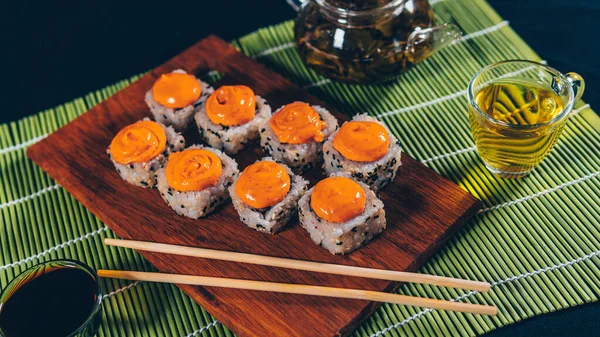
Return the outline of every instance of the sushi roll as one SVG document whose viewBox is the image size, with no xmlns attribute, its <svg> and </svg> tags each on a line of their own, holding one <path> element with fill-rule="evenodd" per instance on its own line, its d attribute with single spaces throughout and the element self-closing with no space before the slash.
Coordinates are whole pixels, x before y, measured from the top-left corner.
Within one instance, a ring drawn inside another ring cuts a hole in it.
<svg viewBox="0 0 600 337">
<path fill-rule="evenodd" d="M 298 201 L 307 190 L 308 182 L 299 175 L 295 175 L 287 165 L 277 163 L 269 156 L 245 168 L 235 183 L 229 189 L 233 204 L 240 216 L 241 221 L 249 227 L 261 232 L 272 234 L 279 232 L 297 212 Z"/>
<path fill-rule="evenodd" d="M 204 106 L 206 99 L 214 90 L 210 85 L 198 79 L 194 75 L 188 74 L 183 70 L 179 69 L 170 73 L 164 74 L 155 82 L 151 90 L 146 93 L 145 100 L 156 121 L 164 125 L 171 126 L 177 131 L 184 131 L 192 124 L 194 113 Z"/>
<path fill-rule="evenodd" d="M 386 228 L 385 212 L 383 203 L 366 184 L 350 179 L 346 173 L 337 173 L 320 181 L 299 200 L 299 216 L 301 225 L 309 234 L 313 242 L 323 247 L 333 254 L 347 254 L 365 245 Z"/>
<path fill-rule="evenodd" d="M 166 202 L 177 214 L 196 219 L 206 216 L 220 205 L 229 200 L 228 187 L 232 185 L 239 173 L 237 164 L 234 160 L 218 150 L 206 147 L 195 145 L 183 151 L 171 154 L 165 166 L 157 172 L 157 188 Z"/>
<path fill-rule="evenodd" d="M 156 172 L 164 163 L 168 155 L 172 152 L 178 151 L 184 148 L 185 144 L 183 136 L 175 131 L 172 127 L 167 127 L 152 121 L 147 118 L 143 120 L 127 126 L 118 132 L 111 142 L 107 152 L 117 171 L 124 180 L 131 184 L 147 188 L 155 187 L 156 181 Z"/>
<path fill-rule="evenodd" d="M 393 180 L 398 169 L 401 165 L 401 149 L 398 141 L 388 128 L 376 119 L 365 114 L 358 114 L 350 121 L 343 124 L 337 131 L 333 133 L 323 145 L 324 157 L 324 169 L 327 175 L 341 171 L 348 172 L 352 178 L 367 184 L 376 192 Z"/>
<path fill-rule="evenodd" d="M 324 108 L 301 102 L 294 102 L 278 109 L 269 120 L 262 125 L 260 131 L 261 145 L 267 154 L 279 162 L 285 163 L 295 172 L 302 172 L 318 166 L 321 160 L 322 146 L 323 141 L 337 128 L 337 119 Z"/>
<path fill-rule="evenodd" d="M 254 94 L 251 88 L 241 85 L 222 86 L 209 96 L 206 103 L 196 114 L 195 118 L 201 137 L 212 147 L 221 150 L 229 154 L 235 154 L 246 146 L 249 142 L 258 137 L 259 126 L 271 116 L 271 109 L 268 103 L 262 98 Z"/>
</svg>

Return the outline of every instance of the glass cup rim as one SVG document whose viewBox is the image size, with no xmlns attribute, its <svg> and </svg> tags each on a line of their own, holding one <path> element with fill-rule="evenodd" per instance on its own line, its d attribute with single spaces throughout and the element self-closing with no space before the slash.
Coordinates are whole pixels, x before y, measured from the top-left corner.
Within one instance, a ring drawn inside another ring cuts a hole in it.
<svg viewBox="0 0 600 337">
<path fill-rule="evenodd" d="M 90 323 L 94 319 L 97 312 L 101 309 L 102 299 L 103 296 L 99 282 L 99 278 L 95 270 L 91 267 L 83 262 L 71 259 L 53 259 L 47 261 L 41 262 L 26 269 L 13 278 L 4 288 L 0 290 L 0 312 L 2 311 L 2 307 L 4 303 L 3 299 L 2 299 L 8 289 L 10 289 L 13 284 L 27 275 L 37 268 L 57 262 L 83 269 L 85 271 L 89 273 L 93 278 L 97 286 L 96 296 L 96 300 L 92 309 L 86 320 L 74 331 L 66 337 L 74 337 L 81 333 Z M 1 329 L 0 331 L 0 337 L 4 336 Z"/>
<path fill-rule="evenodd" d="M 474 82 L 483 73 L 502 65 L 522 63 L 540 67 L 560 78 L 567 83 L 569 82 L 564 74 L 553 68 L 545 64 L 535 61 L 514 59 L 497 62 L 486 66 L 477 72 L 473 77 L 468 85 L 467 94 L 470 105 L 477 111 L 479 115 L 483 117 L 491 123 L 512 129 L 531 130 L 541 127 L 553 125 L 568 116 L 575 102 L 573 87 L 569 84 L 567 87 L 569 94 L 569 100 L 560 113 L 551 120 L 545 122 L 529 125 L 517 125 L 498 120 L 483 112 L 479 106 L 475 101 L 474 96 Z"/>
</svg>

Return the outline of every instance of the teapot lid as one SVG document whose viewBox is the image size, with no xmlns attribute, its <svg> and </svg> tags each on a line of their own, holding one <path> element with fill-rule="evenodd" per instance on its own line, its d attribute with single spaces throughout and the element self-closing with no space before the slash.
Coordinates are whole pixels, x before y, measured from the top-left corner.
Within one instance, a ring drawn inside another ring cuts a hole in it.
<svg viewBox="0 0 600 337">
<path fill-rule="evenodd" d="M 394 0 L 325 0 L 329 5 L 337 7 L 341 9 L 353 11 L 362 11 L 374 9 L 388 4 Z"/>
</svg>

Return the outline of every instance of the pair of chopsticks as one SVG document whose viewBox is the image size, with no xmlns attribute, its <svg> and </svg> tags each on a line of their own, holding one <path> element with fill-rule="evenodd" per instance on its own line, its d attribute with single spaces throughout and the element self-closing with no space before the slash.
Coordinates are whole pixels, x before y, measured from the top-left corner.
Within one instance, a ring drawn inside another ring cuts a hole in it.
<svg viewBox="0 0 600 337">
<path fill-rule="evenodd" d="M 98 270 L 97 274 L 101 277 L 144 281 L 230 288 L 285 293 L 375 301 L 425 307 L 446 310 L 489 315 L 497 315 L 497 310 L 496 306 L 481 305 L 408 296 L 375 291 L 295 284 L 212 277 L 159 273 L 111 270 Z M 323 263 L 242 253 L 148 242 L 107 238 L 103 241 L 106 245 L 160 253 L 229 261 L 308 271 L 351 276 L 403 282 L 419 283 L 487 292 L 491 287 L 489 283 L 431 275 Z"/>
</svg>

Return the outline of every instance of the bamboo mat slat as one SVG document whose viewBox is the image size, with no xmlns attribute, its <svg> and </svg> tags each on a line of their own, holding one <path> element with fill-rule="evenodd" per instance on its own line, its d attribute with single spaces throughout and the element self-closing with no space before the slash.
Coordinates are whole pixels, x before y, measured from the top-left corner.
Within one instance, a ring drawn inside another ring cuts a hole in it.
<svg viewBox="0 0 600 337">
<path fill-rule="evenodd" d="M 384 121 L 399 138 L 405 151 L 482 200 L 486 207 L 421 269 L 423 273 L 491 281 L 494 289 L 487 294 L 419 285 L 405 285 L 398 292 L 403 294 L 498 305 L 500 313 L 496 318 L 385 304 L 355 332 L 354 336 L 473 336 L 534 316 L 598 300 L 600 285 L 600 120 L 584 101 L 577 104 L 578 115 L 571 119 L 552 154 L 525 180 L 504 180 L 488 173 L 477 154 L 469 131 L 465 92 L 467 84 L 474 73 L 487 64 L 508 59 L 542 60 L 483 0 L 441 0 L 434 3 L 437 22 L 454 22 L 464 31 L 465 39 L 445 49 L 392 83 L 378 86 L 359 86 L 334 83 L 305 68 L 293 46 L 292 21 L 265 28 L 234 41 L 236 47 L 348 114 L 366 111 Z M 98 268 L 150 271 L 155 269 L 133 251 L 102 246 L 102 239 L 115 235 L 25 156 L 26 148 L 135 80 L 136 76 L 16 122 L 0 125 L 0 286 L 4 286 L 20 272 L 38 262 L 56 258 L 75 258 Z M 107 293 L 104 300 L 105 319 L 98 336 L 233 336 L 231 332 L 175 287 L 171 285 L 102 280 Z M 215 80 L 220 74 L 210 73 L 207 80 Z"/>
</svg>

